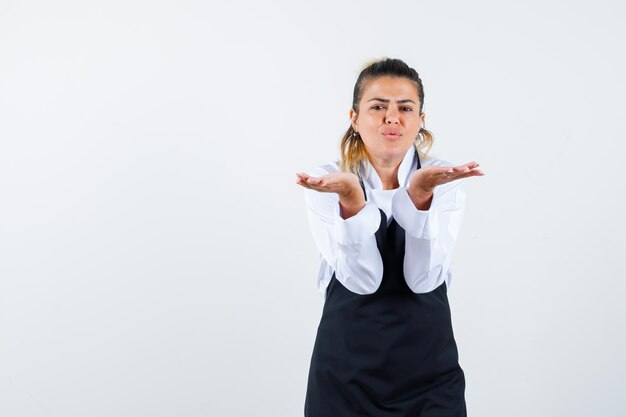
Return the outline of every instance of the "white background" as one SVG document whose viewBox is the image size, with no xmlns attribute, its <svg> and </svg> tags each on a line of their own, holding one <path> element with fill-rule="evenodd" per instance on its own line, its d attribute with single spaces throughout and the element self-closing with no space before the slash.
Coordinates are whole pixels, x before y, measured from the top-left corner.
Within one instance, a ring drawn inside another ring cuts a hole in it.
<svg viewBox="0 0 626 417">
<path fill-rule="evenodd" d="M 13 417 L 186 416 L 302 416 L 308 368 L 323 303 L 315 288 L 318 258 L 304 209 L 303 191 L 295 182 L 295 173 L 338 158 L 339 139 L 347 127 L 353 87 L 363 63 L 386 56 L 403 59 L 420 73 L 425 86 L 426 127 L 435 133 L 434 155 L 459 164 L 477 159 L 487 175 L 468 180 L 466 216 L 453 263 L 454 279 L 449 294 L 461 365 L 466 373 L 468 413 L 473 416 L 623 416 L 626 352 L 624 296 L 626 88 L 624 7 L 620 1 L 472 1 L 233 2 L 218 4 L 202 1 L 0 1 L 0 415 Z"/>
</svg>

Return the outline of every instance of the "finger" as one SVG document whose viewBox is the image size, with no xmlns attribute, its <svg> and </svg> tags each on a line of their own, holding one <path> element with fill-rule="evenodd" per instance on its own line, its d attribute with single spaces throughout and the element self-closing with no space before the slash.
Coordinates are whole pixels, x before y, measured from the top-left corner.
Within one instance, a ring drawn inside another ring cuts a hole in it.
<svg viewBox="0 0 626 417">
<path fill-rule="evenodd" d="M 327 192 L 331 190 L 329 190 L 323 187 L 321 187 L 314 185 L 309 184 L 305 182 L 301 182 L 298 184 L 302 186 L 305 188 L 316 191 L 321 192 Z"/>
<path fill-rule="evenodd" d="M 471 162 L 454 167 L 453 166 L 453 171 L 456 173 L 462 172 L 466 172 L 479 166 L 479 164 L 475 161 Z"/>
<path fill-rule="evenodd" d="M 455 178 L 456 179 L 466 178 L 474 176 L 483 176 L 485 175 L 483 171 L 479 169 L 473 169 L 468 172 L 461 175 Z"/>
<path fill-rule="evenodd" d="M 308 178 L 312 177 L 312 176 L 304 172 L 298 172 L 296 175 L 301 178 L 305 180 Z"/>
<path fill-rule="evenodd" d="M 307 175 L 302 173 L 296 173 L 297 177 L 296 179 L 296 183 L 306 188 L 310 188 L 307 183 L 306 180 Z"/>
<path fill-rule="evenodd" d="M 308 174 L 304 173 L 296 173 L 298 177 L 296 181 L 298 184 L 310 189 L 316 189 L 311 185 L 315 185 L 317 182 L 317 178 L 309 176 Z"/>
<path fill-rule="evenodd" d="M 453 168 L 453 175 L 449 176 L 452 180 L 460 178 L 465 178 L 469 176 L 473 176 L 477 174 L 471 174 L 472 171 L 477 169 L 481 165 L 477 162 L 474 161 L 467 163 Z M 483 173 L 478 175 L 484 175 Z"/>
<path fill-rule="evenodd" d="M 438 178 L 442 178 L 445 181 L 453 179 L 462 174 L 468 171 L 466 170 L 462 170 L 456 169 L 459 167 L 450 167 L 450 168 L 440 173 L 440 177 Z"/>
<path fill-rule="evenodd" d="M 297 184 L 303 187 L 308 189 L 312 189 L 312 187 L 300 178 L 299 177 L 296 181 Z"/>
<path fill-rule="evenodd" d="M 296 175 L 304 181 L 305 183 L 310 184 L 319 184 L 321 180 L 320 178 L 311 176 L 305 173 L 297 173 Z"/>
<path fill-rule="evenodd" d="M 333 190 L 327 187 L 324 180 L 321 178 L 316 178 L 308 177 L 306 182 L 304 179 L 299 179 L 299 184 L 306 188 L 317 191 L 322 192 L 333 192 Z"/>
<path fill-rule="evenodd" d="M 479 163 L 476 161 L 472 161 L 467 163 L 459 165 L 459 167 L 466 167 L 473 168 L 479 166 Z"/>
<path fill-rule="evenodd" d="M 437 185 L 440 185 L 448 183 L 458 179 L 465 178 L 470 176 L 481 175 L 485 175 L 480 171 L 475 168 L 473 169 L 469 169 L 465 171 L 457 172 L 452 172 L 452 170 L 444 171 L 442 174 L 442 176 L 437 178 Z"/>
</svg>

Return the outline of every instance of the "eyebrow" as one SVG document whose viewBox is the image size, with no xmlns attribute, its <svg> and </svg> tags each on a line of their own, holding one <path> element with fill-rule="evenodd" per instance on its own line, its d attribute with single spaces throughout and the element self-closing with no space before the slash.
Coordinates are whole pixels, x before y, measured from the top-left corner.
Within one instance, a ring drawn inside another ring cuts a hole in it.
<svg viewBox="0 0 626 417">
<path fill-rule="evenodd" d="M 389 103 L 390 101 L 389 99 L 377 98 L 378 97 L 368 100 L 368 102 L 373 101 L 380 101 L 385 103 Z M 397 100 L 397 103 L 405 103 L 409 102 L 414 104 L 415 105 L 417 104 L 413 101 L 409 99 L 405 99 L 403 100 Z"/>
</svg>

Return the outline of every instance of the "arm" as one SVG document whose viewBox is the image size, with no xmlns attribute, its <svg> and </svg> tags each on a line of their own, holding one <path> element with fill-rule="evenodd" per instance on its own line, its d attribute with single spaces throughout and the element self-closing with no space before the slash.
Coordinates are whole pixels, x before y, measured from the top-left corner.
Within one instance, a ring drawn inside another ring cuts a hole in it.
<svg viewBox="0 0 626 417">
<path fill-rule="evenodd" d="M 434 161 L 429 166 L 417 170 L 410 176 L 408 188 L 397 191 L 392 202 L 392 212 L 397 221 L 405 230 L 406 241 L 404 263 L 404 271 L 407 284 L 416 294 L 432 291 L 446 279 L 449 287 L 451 279 L 450 265 L 460 226 L 462 222 L 465 202 L 464 182 L 466 178 L 484 175 L 476 161 L 452 167 L 446 161 Z"/>
<path fill-rule="evenodd" d="M 396 192 L 392 201 L 392 209 L 394 217 L 399 225 L 405 229 L 406 244 L 404 262 L 404 272 L 407 283 L 413 292 L 420 293 L 432 291 L 446 279 L 449 287 L 451 279 L 450 266 L 460 227 L 463 220 L 465 202 L 464 179 L 436 186 L 433 191 L 430 207 L 426 210 L 417 209 L 406 188 L 400 189 Z"/>
<path fill-rule="evenodd" d="M 360 294 L 370 294 L 377 290 L 382 280 L 383 264 L 376 242 L 375 234 L 380 226 L 381 218 L 379 209 L 373 203 L 368 202 L 354 214 L 349 217 L 344 211 L 340 203 L 338 194 L 329 192 L 321 192 L 306 188 L 305 193 L 305 202 L 310 225 L 314 240 L 322 256 L 334 271 L 337 279 L 350 291 Z M 311 176 L 322 176 L 328 173 L 319 168 L 311 172 Z"/>
</svg>

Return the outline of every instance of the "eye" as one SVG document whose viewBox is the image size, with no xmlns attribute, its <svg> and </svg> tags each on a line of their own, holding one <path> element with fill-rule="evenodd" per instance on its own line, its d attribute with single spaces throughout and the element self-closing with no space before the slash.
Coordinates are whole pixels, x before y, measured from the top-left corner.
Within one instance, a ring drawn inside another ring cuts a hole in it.
<svg viewBox="0 0 626 417">
<path fill-rule="evenodd" d="M 375 105 L 370 108 L 374 110 L 384 109 L 386 107 L 379 105 Z M 413 111 L 411 107 L 405 106 L 401 108 L 406 111 Z"/>
</svg>

